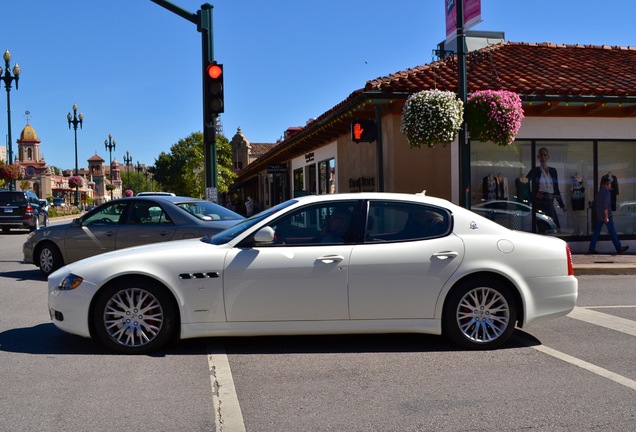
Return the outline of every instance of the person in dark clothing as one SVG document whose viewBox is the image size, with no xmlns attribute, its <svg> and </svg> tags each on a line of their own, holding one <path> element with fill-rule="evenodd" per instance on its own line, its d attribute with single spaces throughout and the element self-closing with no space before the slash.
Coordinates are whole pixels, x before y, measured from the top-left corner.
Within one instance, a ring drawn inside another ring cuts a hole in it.
<svg viewBox="0 0 636 432">
<path fill-rule="evenodd" d="M 537 157 L 539 161 L 540 165 L 532 169 L 526 176 L 532 181 L 532 192 L 534 195 L 534 200 L 533 205 L 536 211 L 541 211 L 554 220 L 558 230 L 560 230 L 560 221 L 554 205 L 555 198 L 562 210 L 566 212 L 565 204 L 560 194 L 558 177 L 556 169 L 548 166 L 549 154 L 547 148 L 543 147 L 538 150 Z"/>
<path fill-rule="evenodd" d="M 612 184 L 610 179 L 602 179 L 600 188 L 596 195 L 595 202 L 597 220 L 592 238 L 588 250 L 588 254 L 596 254 L 600 253 L 596 249 L 596 245 L 600 235 L 603 225 L 606 225 L 613 244 L 618 254 L 624 253 L 630 246 L 622 246 L 617 234 L 614 226 L 611 202 L 611 194 Z"/>
</svg>

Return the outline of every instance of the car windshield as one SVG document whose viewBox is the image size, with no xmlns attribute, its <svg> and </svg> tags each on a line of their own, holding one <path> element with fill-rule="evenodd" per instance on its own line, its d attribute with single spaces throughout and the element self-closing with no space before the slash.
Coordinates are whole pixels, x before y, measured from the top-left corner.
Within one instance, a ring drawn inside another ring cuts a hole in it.
<svg viewBox="0 0 636 432">
<path fill-rule="evenodd" d="M 217 204 L 215 204 L 209 201 L 201 200 L 203 201 L 193 201 L 178 203 L 175 204 L 183 210 L 196 217 L 204 221 L 237 220 L 243 219 L 242 216 Z"/>
<path fill-rule="evenodd" d="M 201 239 L 202 241 L 216 245 L 219 245 L 227 243 L 237 236 L 258 223 L 283 209 L 296 203 L 296 200 L 289 200 L 271 208 L 265 210 L 249 218 L 244 220 L 233 226 L 213 236 L 206 236 Z"/>
</svg>

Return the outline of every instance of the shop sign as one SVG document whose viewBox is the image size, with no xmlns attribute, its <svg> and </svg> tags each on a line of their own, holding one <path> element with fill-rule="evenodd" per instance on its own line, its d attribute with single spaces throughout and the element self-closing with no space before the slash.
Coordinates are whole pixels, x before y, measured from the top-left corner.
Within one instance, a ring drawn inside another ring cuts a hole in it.
<svg viewBox="0 0 636 432">
<path fill-rule="evenodd" d="M 287 164 L 268 164 L 267 169 L 267 173 L 270 174 L 275 174 L 279 173 L 280 174 L 284 174 L 288 173 L 288 169 Z"/>
<path fill-rule="evenodd" d="M 375 192 L 375 177 L 360 177 L 356 179 L 350 178 L 349 181 L 349 188 L 351 192 Z"/>
</svg>

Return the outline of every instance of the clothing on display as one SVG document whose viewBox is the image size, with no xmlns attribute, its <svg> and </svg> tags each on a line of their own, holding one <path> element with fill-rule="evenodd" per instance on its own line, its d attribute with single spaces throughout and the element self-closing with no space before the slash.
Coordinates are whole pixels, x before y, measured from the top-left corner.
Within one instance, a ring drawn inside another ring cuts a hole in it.
<svg viewBox="0 0 636 432">
<path fill-rule="evenodd" d="M 571 179 L 571 202 L 573 210 L 585 210 L 585 191 L 584 178 L 577 172 Z"/>
</svg>

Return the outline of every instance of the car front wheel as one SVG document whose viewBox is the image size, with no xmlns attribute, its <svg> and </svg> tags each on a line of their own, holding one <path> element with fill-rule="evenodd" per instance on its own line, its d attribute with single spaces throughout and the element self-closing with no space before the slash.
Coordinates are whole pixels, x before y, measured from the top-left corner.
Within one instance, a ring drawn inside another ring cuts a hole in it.
<svg viewBox="0 0 636 432">
<path fill-rule="evenodd" d="M 51 243 L 46 243 L 39 248 L 38 257 L 37 261 L 39 266 L 42 273 L 47 276 L 64 265 L 63 260 L 61 253 L 55 245 Z"/>
<path fill-rule="evenodd" d="M 96 335 L 105 346 L 115 351 L 127 354 L 143 354 L 156 350 L 169 340 L 175 329 L 175 308 L 166 290 L 151 281 L 135 278 L 130 280 L 116 282 L 104 289 L 96 300 L 92 316 Z"/>
<path fill-rule="evenodd" d="M 485 278 L 480 278 L 465 282 L 449 295 L 444 311 L 443 320 L 443 332 L 451 341 L 462 347 L 472 349 L 491 349 L 499 347 L 512 335 L 516 322 L 516 307 L 514 299 L 509 290 L 504 284 L 498 281 Z"/>
</svg>

